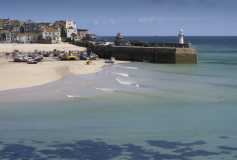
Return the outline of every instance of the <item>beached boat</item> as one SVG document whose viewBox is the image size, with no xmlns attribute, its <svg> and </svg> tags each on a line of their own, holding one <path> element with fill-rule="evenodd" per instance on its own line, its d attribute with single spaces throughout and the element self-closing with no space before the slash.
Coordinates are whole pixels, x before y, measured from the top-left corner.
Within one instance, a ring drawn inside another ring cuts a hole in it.
<svg viewBox="0 0 237 160">
<path fill-rule="evenodd" d="M 98 57 L 98 55 L 92 52 L 88 53 L 90 52 L 84 52 L 80 54 L 80 60 L 96 60 Z"/>
<path fill-rule="evenodd" d="M 27 64 L 37 64 L 39 62 L 33 59 L 28 59 L 27 62 Z"/>
<path fill-rule="evenodd" d="M 22 55 L 18 54 L 13 57 L 14 62 L 26 62 L 27 60 L 27 56 L 26 55 Z"/>
<path fill-rule="evenodd" d="M 79 60 L 80 58 L 80 53 L 77 51 L 69 51 L 69 52 L 62 54 L 59 58 L 62 60 Z"/>
<path fill-rule="evenodd" d="M 13 57 L 13 61 L 16 62 L 27 62 L 27 63 L 29 62 L 31 64 L 37 62 L 37 63 L 43 60 L 43 56 L 39 54 L 31 53 L 26 53 L 22 54 L 24 53 L 18 53 L 20 54 L 15 54 Z"/>
</svg>

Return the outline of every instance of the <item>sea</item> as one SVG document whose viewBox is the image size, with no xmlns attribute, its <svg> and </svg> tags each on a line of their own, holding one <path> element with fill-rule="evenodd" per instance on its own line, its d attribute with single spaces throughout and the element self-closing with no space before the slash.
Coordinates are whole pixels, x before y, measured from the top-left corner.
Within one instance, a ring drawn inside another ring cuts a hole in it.
<svg viewBox="0 0 237 160">
<path fill-rule="evenodd" d="M 99 73 L 79 76 L 69 76 L 58 81 L 41 86 L 23 89 L 19 89 L 0 92 L 0 160 L 7 160 L 237 160 L 237 118 L 237 37 L 199 37 L 186 37 L 186 41 L 190 42 L 198 52 L 198 64 L 157 64 L 138 62 L 133 62 L 106 66 Z M 130 39 L 152 42 L 176 42 L 178 37 L 126 37 Z M 110 40 L 114 37 L 102 37 L 101 38 Z"/>
</svg>

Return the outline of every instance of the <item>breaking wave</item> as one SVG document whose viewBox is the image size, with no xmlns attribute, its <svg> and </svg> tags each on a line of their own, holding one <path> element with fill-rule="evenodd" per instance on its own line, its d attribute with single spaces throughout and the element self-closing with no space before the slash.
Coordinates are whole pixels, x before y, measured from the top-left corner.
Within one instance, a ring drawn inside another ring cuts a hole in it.
<svg viewBox="0 0 237 160">
<path fill-rule="evenodd" d="M 129 77 L 129 75 L 125 73 L 122 73 L 114 72 L 114 74 L 124 77 Z"/>
<path fill-rule="evenodd" d="M 125 81 L 121 80 L 118 78 L 116 78 L 116 81 L 121 84 L 124 85 L 131 85 L 135 83 L 130 81 Z"/>
<path fill-rule="evenodd" d="M 133 70 L 137 70 L 139 68 L 135 67 L 125 66 L 117 66 L 120 68 Z"/>
<path fill-rule="evenodd" d="M 80 95 L 66 95 L 67 98 L 80 98 Z"/>
<path fill-rule="evenodd" d="M 140 85 L 138 84 L 134 85 L 138 88 L 140 88 Z"/>
<path fill-rule="evenodd" d="M 138 88 L 140 88 L 140 85 L 134 82 L 130 81 L 124 81 L 118 78 L 116 78 L 116 81 L 121 84 L 124 85 L 131 85 L 129 86 L 133 85 Z"/>
</svg>

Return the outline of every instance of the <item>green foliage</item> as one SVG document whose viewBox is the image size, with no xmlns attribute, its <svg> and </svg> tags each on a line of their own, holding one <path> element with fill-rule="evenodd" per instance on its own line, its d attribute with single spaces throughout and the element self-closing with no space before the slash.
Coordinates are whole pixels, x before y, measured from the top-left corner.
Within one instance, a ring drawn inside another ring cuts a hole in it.
<svg viewBox="0 0 237 160">
<path fill-rule="evenodd" d="M 66 38 L 67 36 L 66 32 L 66 28 L 62 27 L 61 28 L 61 36 L 62 38 Z"/>
</svg>

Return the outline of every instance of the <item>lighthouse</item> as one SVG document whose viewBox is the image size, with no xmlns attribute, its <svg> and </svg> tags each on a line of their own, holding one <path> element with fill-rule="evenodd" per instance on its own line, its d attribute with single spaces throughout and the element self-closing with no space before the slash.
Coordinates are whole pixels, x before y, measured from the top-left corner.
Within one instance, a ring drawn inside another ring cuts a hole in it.
<svg viewBox="0 0 237 160">
<path fill-rule="evenodd" d="M 184 31 L 185 30 L 181 29 L 180 30 L 178 33 L 179 44 L 184 44 Z"/>
</svg>

